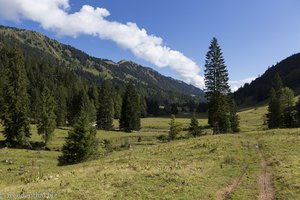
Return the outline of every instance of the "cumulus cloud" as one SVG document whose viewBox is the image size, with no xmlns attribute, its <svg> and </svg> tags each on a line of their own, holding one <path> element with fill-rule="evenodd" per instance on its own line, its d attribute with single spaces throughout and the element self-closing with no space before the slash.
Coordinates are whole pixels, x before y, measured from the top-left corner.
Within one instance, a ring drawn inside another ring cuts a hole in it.
<svg viewBox="0 0 300 200">
<path fill-rule="evenodd" d="M 162 38 L 148 34 L 146 30 L 138 27 L 135 23 L 129 22 L 125 24 L 114 21 L 110 21 L 106 19 L 110 14 L 108 10 L 104 8 L 96 8 L 85 4 L 78 12 L 70 13 L 68 11 L 70 7 L 69 0 L 0 0 L 0 15 L 7 20 L 21 21 L 22 19 L 31 20 L 40 24 L 45 29 L 53 31 L 60 35 L 71 36 L 75 37 L 81 34 L 84 34 L 96 36 L 102 39 L 112 40 L 120 46 L 133 52 L 134 55 L 147 61 L 159 67 L 168 67 L 173 70 L 186 82 L 194 85 L 200 88 L 204 88 L 204 82 L 203 77 L 199 75 L 200 67 L 193 61 L 185 56 L 181 52 L 171 49 L 164 45 Z"/>
<path fill-rule="evenodd" d="M 241 80 L 233 81 L 229 81 L 229 83 L 231 87 L 231 89 L 233 92 L 237 90 L 246 83 L 249 83 L 257 78 L 258 77 L 248 77 L 250 78 L 246 78 Z"/>
</svg>

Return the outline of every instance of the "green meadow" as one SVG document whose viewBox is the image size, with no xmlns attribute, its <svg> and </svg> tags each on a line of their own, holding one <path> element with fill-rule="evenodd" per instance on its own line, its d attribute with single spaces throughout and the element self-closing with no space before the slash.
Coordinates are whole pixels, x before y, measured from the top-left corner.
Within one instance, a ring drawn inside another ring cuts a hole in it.
<svg viewBox="0 0 300 200">
<path fill-rule="evenodd" d="M 55 135 L 47 150 L 39 149 L 32 150 L 7 148 L 2 146 L 0 150 L 0 192 L 3 197 L 9 194 L 19 194 L 50 193 L 54 195 L 54 199 L 185 199 L 273 199 L 300 199 L 300 129 L 285 129 L 267 130 L 264 124 L 264 116 L 268 108 L 263 106 L 244 110 L 239 113 L 241 132 L 237 134 L 231 134 L 211 135 L 211 131 L 207 129 L 203 130 L 203 136 L 195 138 L 189 136 L 186 130 L 190 122 L 189 118 L 179 118 L 175 120 L 180 123 L 184 129 L 177 140 L 169 142 L 156 139 L 168 134 L 170 118 L 148 118 L 142 119 L 142 129 L 138 132 L 126 133 L 118 131 L 98 131 L 97 136 L 101 142 L 97 160 L 66 166 L 58 166 L 57 158 L 61 154 L 60 150 L 70 129 L 68 127 L 55 130 Z M 35 126 L 32 126 L 32 141 L 41 142 L 41 137 L 37 135 Z M 205 126 L 207 121 L 202 115 L 199 120 L 201 125 Z M 4 140 L 2 134 L 0 140 Z"/>
</svg>

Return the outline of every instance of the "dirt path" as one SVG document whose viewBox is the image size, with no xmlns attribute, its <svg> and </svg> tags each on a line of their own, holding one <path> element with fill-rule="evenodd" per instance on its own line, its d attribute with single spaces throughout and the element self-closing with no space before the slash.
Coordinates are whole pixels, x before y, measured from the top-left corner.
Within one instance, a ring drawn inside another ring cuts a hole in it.
<svg viewBox="0 0 300 200">
<path fill-rule="evenodd" d="M 261 158 L 260 166 L 261 168 L 261 173 L 259 177 L 260 192 L 258 198 L 258 200 L 273 200 L 275 196 L 274 189 L 272 183 L 272 178 L 271 174 L 267 171 L 267 163 L 265 159 L 262 151 L 259 145 L 256 145 L 256 148 Z M 244 175 L 246 174 L 248 167 L 249 166 L 247 166 L 243 168 L 239 177 L 231 182 L 231 183 L 217 192 L 217 196 L 216 200 L 224 200 L 228 198 L 240 184 Z"/>
<path fill-rule="evenodd" d="M 267 170 L 267 164 L 259 145 L 257 145 L 257 147 L 259 154 L 261 158 L 261 164 L 260 162 L 261 168 L 261 173 L 259 179 L 260 189 L 260 193 L 258 199 L 261 200 L 273 200 L 274 198 L 274 190 L 272 184 L 272 179 L 271 175 Z"/>
<path fill-rule="evenodd" d="M 246 173 L 248 168 L 248 166 L 247 166 L 243 167 L 243 168 L 239 177 L 233 181 L 227 186 L 223 188 L 217 192 L 217 196 L 216 200 L 223 200 L 227 199 L 230 195 L 240 184 L 243 177 Z"/>
</svg>

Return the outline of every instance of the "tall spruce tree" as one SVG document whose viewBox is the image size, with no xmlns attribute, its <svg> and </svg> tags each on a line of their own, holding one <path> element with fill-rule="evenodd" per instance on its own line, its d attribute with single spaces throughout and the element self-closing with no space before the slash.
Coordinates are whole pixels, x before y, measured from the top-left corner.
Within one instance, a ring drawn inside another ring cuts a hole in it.
<svg viewBox="0 0 300 200">
<path fill-rule="evenodd" d="M 54 98 L 51 92 L 47 86 L 45 86 L 42 91 L 40 99 L 39 113 L 37 126 L 38 134 L 42 135 L 43 138 L 46 146 L 47 146 L 48 142 L 52 139 L 53 133 L 55 129 L 56 125 L 56 114 L 55 116 L 56 103 Z"/>
<path fill-rule="evenodd" d="M 5 82 L 3 86 L 3 113 L 1 117 L 4 127 L 4 134 L 6 141 L 12 145 L 18 146 L 19 145 L 28 145 L 30 137 L 29 116 L 29 99 L 27 91 L 28 87 L 28 81 L 24 65 L 24 59 L 22 53 L 16 49 L 10 52 L 1 53 L 1 58 L 5 60 L 4 62 L 6 66 L 4 72 Z"/>
<path fill-rule="evenodd" d="M 130 81 L 127 86 L 123 99 L 122 104 L 121 116 L 119 122 L 119 127 L 120 129 L 125 131 L 126 132 L 130 132 L 133 130 L 140 130 L 141 123 L 140 118 L 141 113 L 140 108 L 140 103 L 139 96 L 134 88 L 132 81 Z"/>
<path fill-rule="evenodd" d="M 208 102 L 208 123 L 214 127 L 214 134 L 221 132 L 223 133 L 226 132 L 231 131 L 230 118 L 230 109 L 229 100 L 228 96 L 230 92 L 230 89 L 228 83 L 229 78 L 224 59 L 222 54 L 221 49 L 216 38 L 213 38 L 210 45 L 209 50 L 206 55 L 205 66 L 205 84 L 206 88 L 205 91 Z"/>
<path fill-rule="evenodd" d="M 113 128 L 114 110 L 113 92 L 113 88 L 110 82 L 108 81 L 104 81 L 101 86 L 99 94 L 99 99 L 97 113 L 97 128 L 105 130 L 110 130 Z"/>
</svg>

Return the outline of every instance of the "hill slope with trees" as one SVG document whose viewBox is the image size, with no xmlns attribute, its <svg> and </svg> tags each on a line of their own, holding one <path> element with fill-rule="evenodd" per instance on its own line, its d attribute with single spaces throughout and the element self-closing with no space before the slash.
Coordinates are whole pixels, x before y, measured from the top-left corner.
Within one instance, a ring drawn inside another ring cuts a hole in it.
<svg viewBox="0 0 300 200">
<path fill-rule="evenodd" d="M 152 69 L 147 67 L 144 67 L 131 61 L 123 60 L 116 63 L 110 60 L 92 57 L 82 51 L 71 46 L 62 44 L 55 40 L 49 38 L 37 32 L 22 29 L 0 26 L 0 49 L 13 46 L 17 46 L 23 51 L 25 58 L 32 57 L 36 59 L 45 61 L 54 65 L 71 69 L 78 75 L 85 80 L 93 83 L 99 85 L 103 80 L 110 79 L 114 85 L 118 85 L 122 87 L 129 79 L 133 79 L 139 89 L 139 92 L 146 96 L 158 96 L 158 98 L 171 99 L 175 100 L 184 96 L 194 96 L 203 99 L 203 92 L 201 89 L 172 78 L 164 76 Z"/>
<path fill-rule="evenodd" d="M 246 84 L 235 92 L 234 95 L 235 99 L 239 105 L 243 104 L 248 105 L 253 105 L 261 101 L 266 100 L 269 96 L 270 91 L 272 87 L 272 82 L 277 72 L 281 78 L 284 85 L 294 90 L 297 95 L 300 90 L 300 53 L 291 56 L 281 61 L 275 65 L 267 69 L 265 73 L 261 76 L 256 79 L 249 84 Z"/>
</svg>

